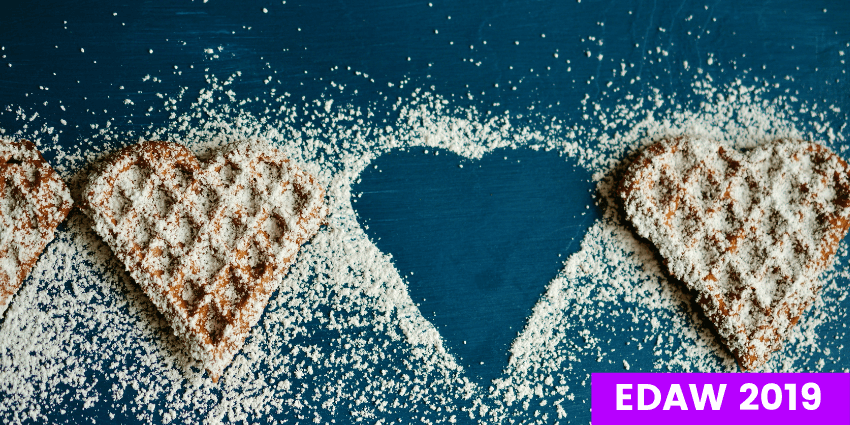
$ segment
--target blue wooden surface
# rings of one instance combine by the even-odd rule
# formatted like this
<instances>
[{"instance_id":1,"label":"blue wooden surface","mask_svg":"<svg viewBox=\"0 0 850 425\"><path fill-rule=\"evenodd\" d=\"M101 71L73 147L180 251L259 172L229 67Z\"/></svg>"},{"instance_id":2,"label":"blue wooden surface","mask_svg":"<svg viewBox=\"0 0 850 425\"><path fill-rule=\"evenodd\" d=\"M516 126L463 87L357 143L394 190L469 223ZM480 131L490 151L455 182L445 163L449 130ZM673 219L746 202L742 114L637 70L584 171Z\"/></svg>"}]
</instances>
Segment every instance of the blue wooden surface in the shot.
<instances>
[{"instance_id":1,"label":"blue wooden surface","mask_svg":"<svg viewBox=\"0 0 850 425\"><path fill-rule=\"evenodd\" d=\"M569 122L582 123L581 101L587 94L592 101L613 105L616 98L606 86L610 80L622 88L630 78L642 77L627 90L638 97L655 90L684 97L695 73L684 71L684 62L704 67L709 53L719 71L712 74L718 85L738 79L779 83L803 101L815 100L838 106L844 121L850 108L850 84L838 50L850 51L850 3L843 1L676 2L650 1L430 1L346 1L208 2L4 2L0 16L0 104L40 115L32 125L44 123L62 129L62 150L91 149L81 142L96 132L89 125L115 118L113 131L136 131L168 122L167 112L144 113L150 105L162 104L156 93L173 95L186 86L191 93L206 87L205 74L225 77L239 70L243 76L233 86L241 96L266 93L273 87L310 100L322 96L331 80L349 87L336 98L357 105L387 105L383 97L407 96L414 88L432 89L459 105L495 113L526 111L531 106ZM587 176L554 157L513 151L491 155L462 169L454 168L459 159L413 152L388 154L375 162L385 175L369 169L356 189L371 203L358 205L358 214L380 249L393 253L397 266L410 284L411 295L445 337L450 350L462 358L472 378L484 381L496 377L506 361L506 349L540 292L580 237L591 215L572 217L589 202ZM83 410L78 402L50 407L56 421L83 423L93 416L110 422L103 408ZM541 214L555 231L534 234L530 223L521 224L521 235L504 231L506 224L530 213ZM23 128L12 110L0 110L0 127L10 134ZM650 370L650 358L624 353L636 370ZM611 73L623 61L635 65L624 79ZM575 407L573 421L590 419L586 407ZM436 223L449 223L446 235L431 232ZM222 46L218 59L212 60L203 50ZM504 285L491 292L480 288L500 279ZM458 308L488 293L487 303ZM850 346L850 340L840 328L823 330L833 332ZM142 82L145 74L163 80L155 85ZM373 82L346 70L348 66L369 75ZM657 46L669 52L668 56L646 53ZM452 262L470 248L479 253ZM491 190L501 203L495 209L489 195ZM559 196L535 199L542 190ZM524 196L535 200L529 205L515 202ZM589 389L576 391L579 399L589 397ZM408 79L404 89L387 85ZM535 243L516 244L524 236ZM608 365L586 371L605 371ZM442 179L431 175L440 168Z\"/></svg>"},{"instance_id":2,"label":"blue wooden surface","mask_svg":"<svg viewBox=\"0 0 850 425\"><path fill-rule=\"evenodd\" d=\"M457 355L470 376L486 386L501 374L508 360L508 349L548 283L554 278L568 256L577 251L587 228L600 216L591 196L594 187L589 173L573 166L555 152L543 153L530 150L499 150L476 161L465 161L456 155L443 151L441 155L419 149L415 152L392 152L381 157L361 175L362 182L352 189L361 195L355 205L361 224L381 251L392 253L396 267L408 282L410 295L425 317L436 325L449 350Z\"/></svg>"}]
</instances>

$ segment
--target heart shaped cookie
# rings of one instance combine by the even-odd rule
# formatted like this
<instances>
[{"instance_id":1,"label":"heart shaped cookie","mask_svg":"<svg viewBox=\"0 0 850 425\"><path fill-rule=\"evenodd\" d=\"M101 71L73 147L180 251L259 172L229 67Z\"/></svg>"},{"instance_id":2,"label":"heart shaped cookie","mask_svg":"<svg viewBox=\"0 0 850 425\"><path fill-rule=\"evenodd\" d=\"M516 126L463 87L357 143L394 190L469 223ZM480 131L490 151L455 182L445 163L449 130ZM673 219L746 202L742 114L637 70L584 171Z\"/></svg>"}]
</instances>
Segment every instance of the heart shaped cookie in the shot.
<instances>
[{"instance_id":1,"label":"heart shaped cookie","mask_svg":"<svg viewBox=\"0 0 850 425\"><path fill-rule=\"evenodd\" d=\"M170 322L175 334L185 342L192 356L201 361L215 382L241 347L249 331L257 322L301 245L317 232L327 213L323 190L313 177L294 166L275 148L246 144L201 164L185 146L165 142L144 142L123 149L91 175L83 190L87 211L94 221L94 228L123 263L133 278Z\"/></svg>"},{"instance_id":2,"label":"heart shaped cookie","mask_svg":"<svg viewBox=\"0 0 850 425\"><path fill-rule=\"evenodd\" d=\"M66 186L59 176L43 158L33 143L28 141L14 142L0 140L0 318L4 313L12 298L28 274L46 245L53 239L56 228L66 217L72 206L71 196Z\"/></svg>"},{"instance_id":3,"label":"heart shaped cookie","mask_svg":"<svg viewBox=\"0 0 850 425\"><path fill-rule=\"evenodd\" d=\"M646 148L628 169L619 189L626 215L638 233L657 247L671 274L696 293L696 299L743 370L754 369L766 362L773 351L778 350L804 311L813 301L821 285L817 277L829 264L850 223L850 168L842 159L821 145L795 140L777 140L743 153L710 140L699 138L682 137L662 141Z\"/></svg>"}]
</instances>

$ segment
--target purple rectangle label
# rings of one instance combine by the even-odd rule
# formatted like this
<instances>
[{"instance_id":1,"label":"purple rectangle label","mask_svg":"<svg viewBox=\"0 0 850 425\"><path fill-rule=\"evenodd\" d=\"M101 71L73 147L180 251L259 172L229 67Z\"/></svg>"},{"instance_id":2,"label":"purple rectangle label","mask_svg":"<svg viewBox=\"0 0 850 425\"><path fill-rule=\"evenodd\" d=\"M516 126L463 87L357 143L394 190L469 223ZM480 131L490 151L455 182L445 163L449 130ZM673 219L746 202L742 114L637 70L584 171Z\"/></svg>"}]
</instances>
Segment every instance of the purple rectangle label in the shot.
<instances>
[{"instance_id":1,"label":"purple rectangle label","mask_svg":"<svg viewBox=\"0 0 850 425\"><path fill-rule=\"evenodd\" d=\"M820 421L824 424L850 424L850 374L844 373L593 373L591 379L592 424L596 425L649 424L682 423L689 425L728 423L768 423L772 425L796 425Z\"/></svg>"}]
</instances>

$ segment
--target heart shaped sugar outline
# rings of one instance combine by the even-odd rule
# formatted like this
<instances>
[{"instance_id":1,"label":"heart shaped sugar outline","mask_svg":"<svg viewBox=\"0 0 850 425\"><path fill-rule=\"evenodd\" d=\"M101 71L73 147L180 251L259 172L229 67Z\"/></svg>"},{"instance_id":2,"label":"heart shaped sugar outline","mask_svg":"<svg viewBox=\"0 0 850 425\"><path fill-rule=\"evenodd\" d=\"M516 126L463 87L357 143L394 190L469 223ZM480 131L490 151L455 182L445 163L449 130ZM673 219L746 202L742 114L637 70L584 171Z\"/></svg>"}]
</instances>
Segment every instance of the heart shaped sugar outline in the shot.
<instances>
[{"instance_id":1,"label":"heart shaped sugar outline","mask_svg":"<svg viewBox=\"0 0 850 425\"><path fill-rule=\"evenodd\" d=\"M512 344L529 322L549 283L564 266L563 260L580 249L580 242L601 211L595 208L587 209L593 202L591 173L557 152L542 152L527 148L497 150L473 159L447 151L411 149L386 153L373 160L358 176L352 188L352 205L361 228L380 252L390 256L394 267L406 282L406 290L425 320L433 326L443 346L464 369L465 376L487 388L492 380L502 377L510 361Z\"/></svg>"},{"instance_id":2,"label":"heart shaped sugar outline","mask_svg":"<svg viewBox=\"0 0 850 425\"><path fill-rule=\"evenodd\" d=\"M185 342L191 355L202 362L215 382L242 346L250 329L256 324L289 265L293 262L300 246L317 232L327 213L323 188L308 174L300 170L273 147L246 144L201 164L189 149L175 143L145 142L124 148L91 175L83 191L88 214L93 218L95 230L124 264L132 277L169 321L176 335Z\"/></svg>"},{"instance_id":3,"label":"heart shaped sugar outline","mask_svg":"<svg viewBox=\"0 0 850 425\"><path fill-rule=\"evenodd\" d=\"M821 145L795 140L777 140L743 153L710 140L688 137L660 141L646 148L628 169L619 189L627 217L639 235L647 239L657 247L671 274L696 293L696 299L743 370L755 369L768 360L770 353L781 348L790 331L814 299L821 286L818 276L827 266L850 225L850 169L842 159Z\"/></svg>"},{"instance_id":4,"label":"heart shaped sugar outline","mask_svg":"<svg viewBox=\"0 0 850 425\"><path fill-rule=\"evenodd\" d=\"M3 142L0 146L0 318L4 314L13 296L26 278L41 253L54 236L55 229L64 220L71 208L72 204L70 193L63 181L45 160L32 142L23 140L19 142Z\"/></svg>"}]
</instances>

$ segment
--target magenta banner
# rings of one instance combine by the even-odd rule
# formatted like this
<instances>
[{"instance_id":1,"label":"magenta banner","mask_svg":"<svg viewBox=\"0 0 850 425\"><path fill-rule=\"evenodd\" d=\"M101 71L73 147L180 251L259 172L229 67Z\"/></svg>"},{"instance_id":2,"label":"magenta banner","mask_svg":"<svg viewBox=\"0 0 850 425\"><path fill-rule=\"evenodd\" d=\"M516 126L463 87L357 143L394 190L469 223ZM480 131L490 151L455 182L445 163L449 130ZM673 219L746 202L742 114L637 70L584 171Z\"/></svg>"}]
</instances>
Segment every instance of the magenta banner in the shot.
<instances>
[{"instance_id":1,"label":"magenta banner","mask_svg":"<svg viewBox=\"0 0 850 425\"><path fill-rule=\"evenodd\" d=\"M841 373L604 373L592 373L592 425L686 424L690 425L748 423L768 423L772 425L799 425L820 421L824 424L850 424L850 374Z\"/></svg>"}]
</instances>

